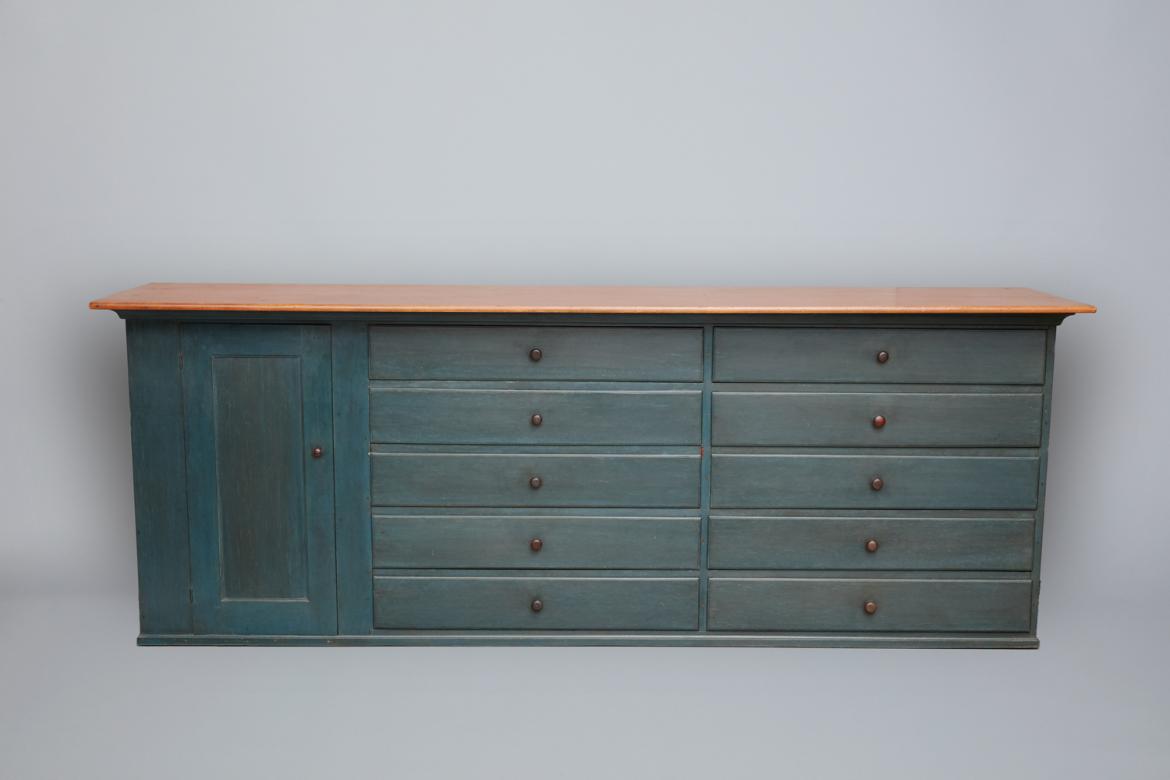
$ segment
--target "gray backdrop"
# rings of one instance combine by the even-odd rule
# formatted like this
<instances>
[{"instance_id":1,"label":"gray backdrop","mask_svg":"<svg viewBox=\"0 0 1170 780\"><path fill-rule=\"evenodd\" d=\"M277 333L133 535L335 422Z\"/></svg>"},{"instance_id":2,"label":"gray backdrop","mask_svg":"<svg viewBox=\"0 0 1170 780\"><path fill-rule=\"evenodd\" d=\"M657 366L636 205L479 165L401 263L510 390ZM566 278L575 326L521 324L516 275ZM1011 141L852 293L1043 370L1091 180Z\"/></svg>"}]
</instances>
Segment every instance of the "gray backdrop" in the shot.
<instances>
[{"instance_id":1,"label":"gray backdrop","mask_svg":"<svg viewBox=\"0 0 1170 780\"><path fill-rule=\"evenodd\" d=\"M951 776L1164 777L1170 723L1167 456L1166 284L1170 281L1170 3L1160 2L173 2L0 0L0 310L3 344L0 557L0 776L301 776L348 771L407 777ZM1099 315L1073 317L1059 330L1039 652L638 649L137 649L125 359L121 322L84 308L89 298L150 281L217 281L1031 286L1098 304Z\"/></svg>"}]
</instances>

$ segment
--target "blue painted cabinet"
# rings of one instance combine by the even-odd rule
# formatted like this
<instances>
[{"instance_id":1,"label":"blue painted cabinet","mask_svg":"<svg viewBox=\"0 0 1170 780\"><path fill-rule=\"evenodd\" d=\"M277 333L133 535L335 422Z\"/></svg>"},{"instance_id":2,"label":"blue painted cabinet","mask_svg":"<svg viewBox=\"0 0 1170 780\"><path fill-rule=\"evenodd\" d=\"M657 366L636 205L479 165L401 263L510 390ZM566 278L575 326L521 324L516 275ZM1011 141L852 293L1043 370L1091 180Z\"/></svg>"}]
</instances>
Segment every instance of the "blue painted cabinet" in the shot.
<instances>
[{"instance_id":1,"label":"blue painted cabinet","mask_svg":"<svg viewBox=\"0 0 1170 780\"><path fill-rule=\"evenodd\" d=\"M225 292L216 306L184 310L168 298L154 308L109 304L127 319L142 644L607 644L1035 648L1055 330L1063 315L1086 308L970 314L605 313L490 314L332 308L232 310L248 302Z\"/></svg>"}]
</instances>

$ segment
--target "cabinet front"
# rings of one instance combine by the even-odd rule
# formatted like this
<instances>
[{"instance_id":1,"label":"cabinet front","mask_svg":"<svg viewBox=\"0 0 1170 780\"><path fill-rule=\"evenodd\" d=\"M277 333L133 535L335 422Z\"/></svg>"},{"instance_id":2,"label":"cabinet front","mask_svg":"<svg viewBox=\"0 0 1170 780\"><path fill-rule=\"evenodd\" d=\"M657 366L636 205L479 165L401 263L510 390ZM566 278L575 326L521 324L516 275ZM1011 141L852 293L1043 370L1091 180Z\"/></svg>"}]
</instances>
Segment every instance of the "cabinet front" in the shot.
<instances>
[{"instance_id":1,"label":"cabinet front","mask_svg":"<svg viewBox=\"0 0 1170 780\"><path fill-rule=\"evenodd\" d=\"M336 633L330 345L330 328L322 326L232 326L186 325L182 333L183 385L186 431L193 623L196 633L290 635Z\"/></svg>"},{"instance_id":2,"label":"cabinet front","mask_svg":"<svg viewBox=\"0 0 1170 780\"><path fill-rule=\"evenodd\" d=\"M421 315L397 318L320 316L307 325L279 319L141 320L129 328L143 634L150 642L375 643L829 644L1034 647L1054 331L1046 322L864 320L642 319L498 317L488 322Z\"/></svg>"}]
</instances>

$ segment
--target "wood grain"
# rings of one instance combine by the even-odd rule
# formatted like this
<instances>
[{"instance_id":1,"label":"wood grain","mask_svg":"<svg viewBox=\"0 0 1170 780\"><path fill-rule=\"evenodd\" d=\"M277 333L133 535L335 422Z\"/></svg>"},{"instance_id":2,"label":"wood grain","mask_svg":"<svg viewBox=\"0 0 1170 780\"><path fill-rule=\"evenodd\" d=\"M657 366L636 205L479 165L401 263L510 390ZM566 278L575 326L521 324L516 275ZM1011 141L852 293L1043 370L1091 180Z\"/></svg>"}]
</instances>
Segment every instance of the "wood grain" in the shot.
<instances>
[{"instance_id":1,"label":"wood grain","mask_svg":"<svg viewBox=\"0 0 1170 780\"><path fill-rule=\"evenodd\" d=\"M697 578L601 577L547 577L375 576L374 581L375 627L396 629L599 630L673 630L698 628L698 582ZM534 600L541 600L543 608L536 612L531 606Z\"/></svg>"},{"instance_id":2,"label":"wood grain","mask_svg":"<svg viewBox=\"0 0 1170 780\"><path fill-rule=\"evenodd\" d=\"M335 634L337 630L334 505L330 331L329 326L268 325L243 328L217 325L183 325L181 333L190 545L193 625L195 633ZM312 446L325 445L321 459L310 456Z\"/></svg>"},{"instance_id":3,"label":"wood grain","mask_svg":"<svg viewBox=\"0 0 1170 780\"><path fill-rule=\"evenodd\" d=\"M700 390L614 390L456 389L446 386L404 388L390 385L370 389L370 437L373 442L440 444L699 445L701 435L700 424L702 397ZM532 415L539 414L540 425L532 424Z\"/></svg>"},{"instance_id":4,"label":"wood grain","mask_svg":"<svg viewBox=\"0 0 1170 780\"><path fill-rule=\"evenodd\" d=\"M723 446L894 447L1038 447L1040 440L1043 396L1039 393L881 393L859 392L717 392L713 394L713 444ZM886 421L879 429L873 421L878 414Z\"/></svg>"},{"instance_id":5,"label":"wood grain","mask_svg":"<svg viewBox=\"0 0 1170 780\"><path fill-rule=\"evenodd\" d=\"M902 455L837 454L823 455L797 454L731 454L716 448L712 454L712 508L932 509L1034 509L1037 503L1038 458L1030 456ZM885 482L880 491L871 489L871 480L878 476Z\"/></svg>"},{"instance_id":6,"label":"wood grain","mask_svg":"<svg viewBox=\"0 0 1170 780\"><path fill-rule=\"evenodd\" d=\"M699 504L700 454L696 448L685 454L632 454L628 452L584 453L449 452L445 451L376 452L371 455L372 497L376 506L498 507L622 507L697 508ZM542 480L540 488L530 487L533 476Z\"/></svg>"},{"instance_id":7,"label":"wood grain","mask_svg":"<svg viewBox=\"0 0 1170 780\"><path fill-rule=\"evenodd\" d=\"M918 631L935 632L964 631L1029 631L1032 582L1026 579L998 580L914 580L757 578L714 578L710 582L709 625L712 631ZM873 615L865 614L861 605L870 599L878 605Z\"/></svg>"},{"instance_id":8,"label":"wood grain","mask_svg":"<svg viewBox=\"0 0 1170 780\"><path fill-rule=\"evenodd\" d=\"M1045 332L1038 329L1003 330L987 329L857 328L813 327L809 328L715 327L714 382L783 382L1041 384L1044 378ZM885 352L888 360L879 363L878 353Z\"/></svg>"},{"instance_id":9,"label":"wood grain","mask_svg":"<svg viewBox=\"0 0 1170 780\"><path fill-rule=\"evenodd\" d=\"M375 379L444 380L517 380L700 381L702 377L702 332L701 328L453 326L376 326L370 328L370 377ZM531 358L533 348L540 351L538 361Z\"/></svg>"},{"instance_id":10,"label":"wood grain","mask_svg":"<svg viewBox=\"0 0 1170 780\"><path fill-rule=\"evenodd\" d=\"M765 515L753 516L716 514L710 518L710 569L863 570L906 570L1029 571L1032 562L1034 525L1029 518L958 517L818 516L809 517ZM865 546L870 539L879 544L871 553Z\"/></svg>"},{"instance_id":11,"label":"wood grain","mask_svg":"<svg viewBox=\"0 0 1170 780\"><path fill-rule=\"evenodd\" d=\"M700 517L595 516L554 514L522 514L514 511L497 515L436 513L405 515L377 515L373 516L374 558L376 567L407 568L630 569L698 569ZM541 546L534 551L531 540L541 539Z\"/></svg>"},{"instance_id":12,"label":"wood grain","mask_svg":"<svg viewBox=\"0 0 1170 780\"><path fill-rule=\"evenodd\" d=\"M190 561L180 341L180 325L170 322L127 321L126 326L138 563L141 632L145 633L190 633L193 629L190 599Z\"/></svg>"},{"instance_id":13,"label":"wood grain","mask_svg":"<svg viewBox=\"0 0 1170 780\"><path fill-rule=\"evenodd\" d=\"M611 286L369 285L221 284L151 283L90 302L91 309L126 311L194 311L432 313L564 313L609 314L1068 314L1096 312L1096 307L1026 288L934 288L920 287L855 288L839 287L647 287Z\"/></svg>"}]
</instances>

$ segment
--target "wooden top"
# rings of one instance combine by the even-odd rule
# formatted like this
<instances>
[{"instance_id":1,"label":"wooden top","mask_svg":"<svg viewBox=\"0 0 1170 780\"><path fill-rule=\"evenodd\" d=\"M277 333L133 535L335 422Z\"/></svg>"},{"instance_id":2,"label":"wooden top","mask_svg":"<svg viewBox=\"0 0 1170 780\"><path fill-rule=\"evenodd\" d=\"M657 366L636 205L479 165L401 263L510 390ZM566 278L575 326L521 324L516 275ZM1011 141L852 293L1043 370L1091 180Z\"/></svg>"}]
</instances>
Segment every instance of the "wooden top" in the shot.
<instances>
[{"instance_id":1,"label":"wooden top","mask_svg":"<svg viewBox=\"0 0 1170 780\"><path fill-rule=\"evenodd\" d=\"M92 301L89 308L122 311L330 312L405 313L678 314L1068 314L1096 312L1096 307L1025 288L967 288L717 287L540 286L216 284L151 283Z\"/></svg>"}]
</instances>

